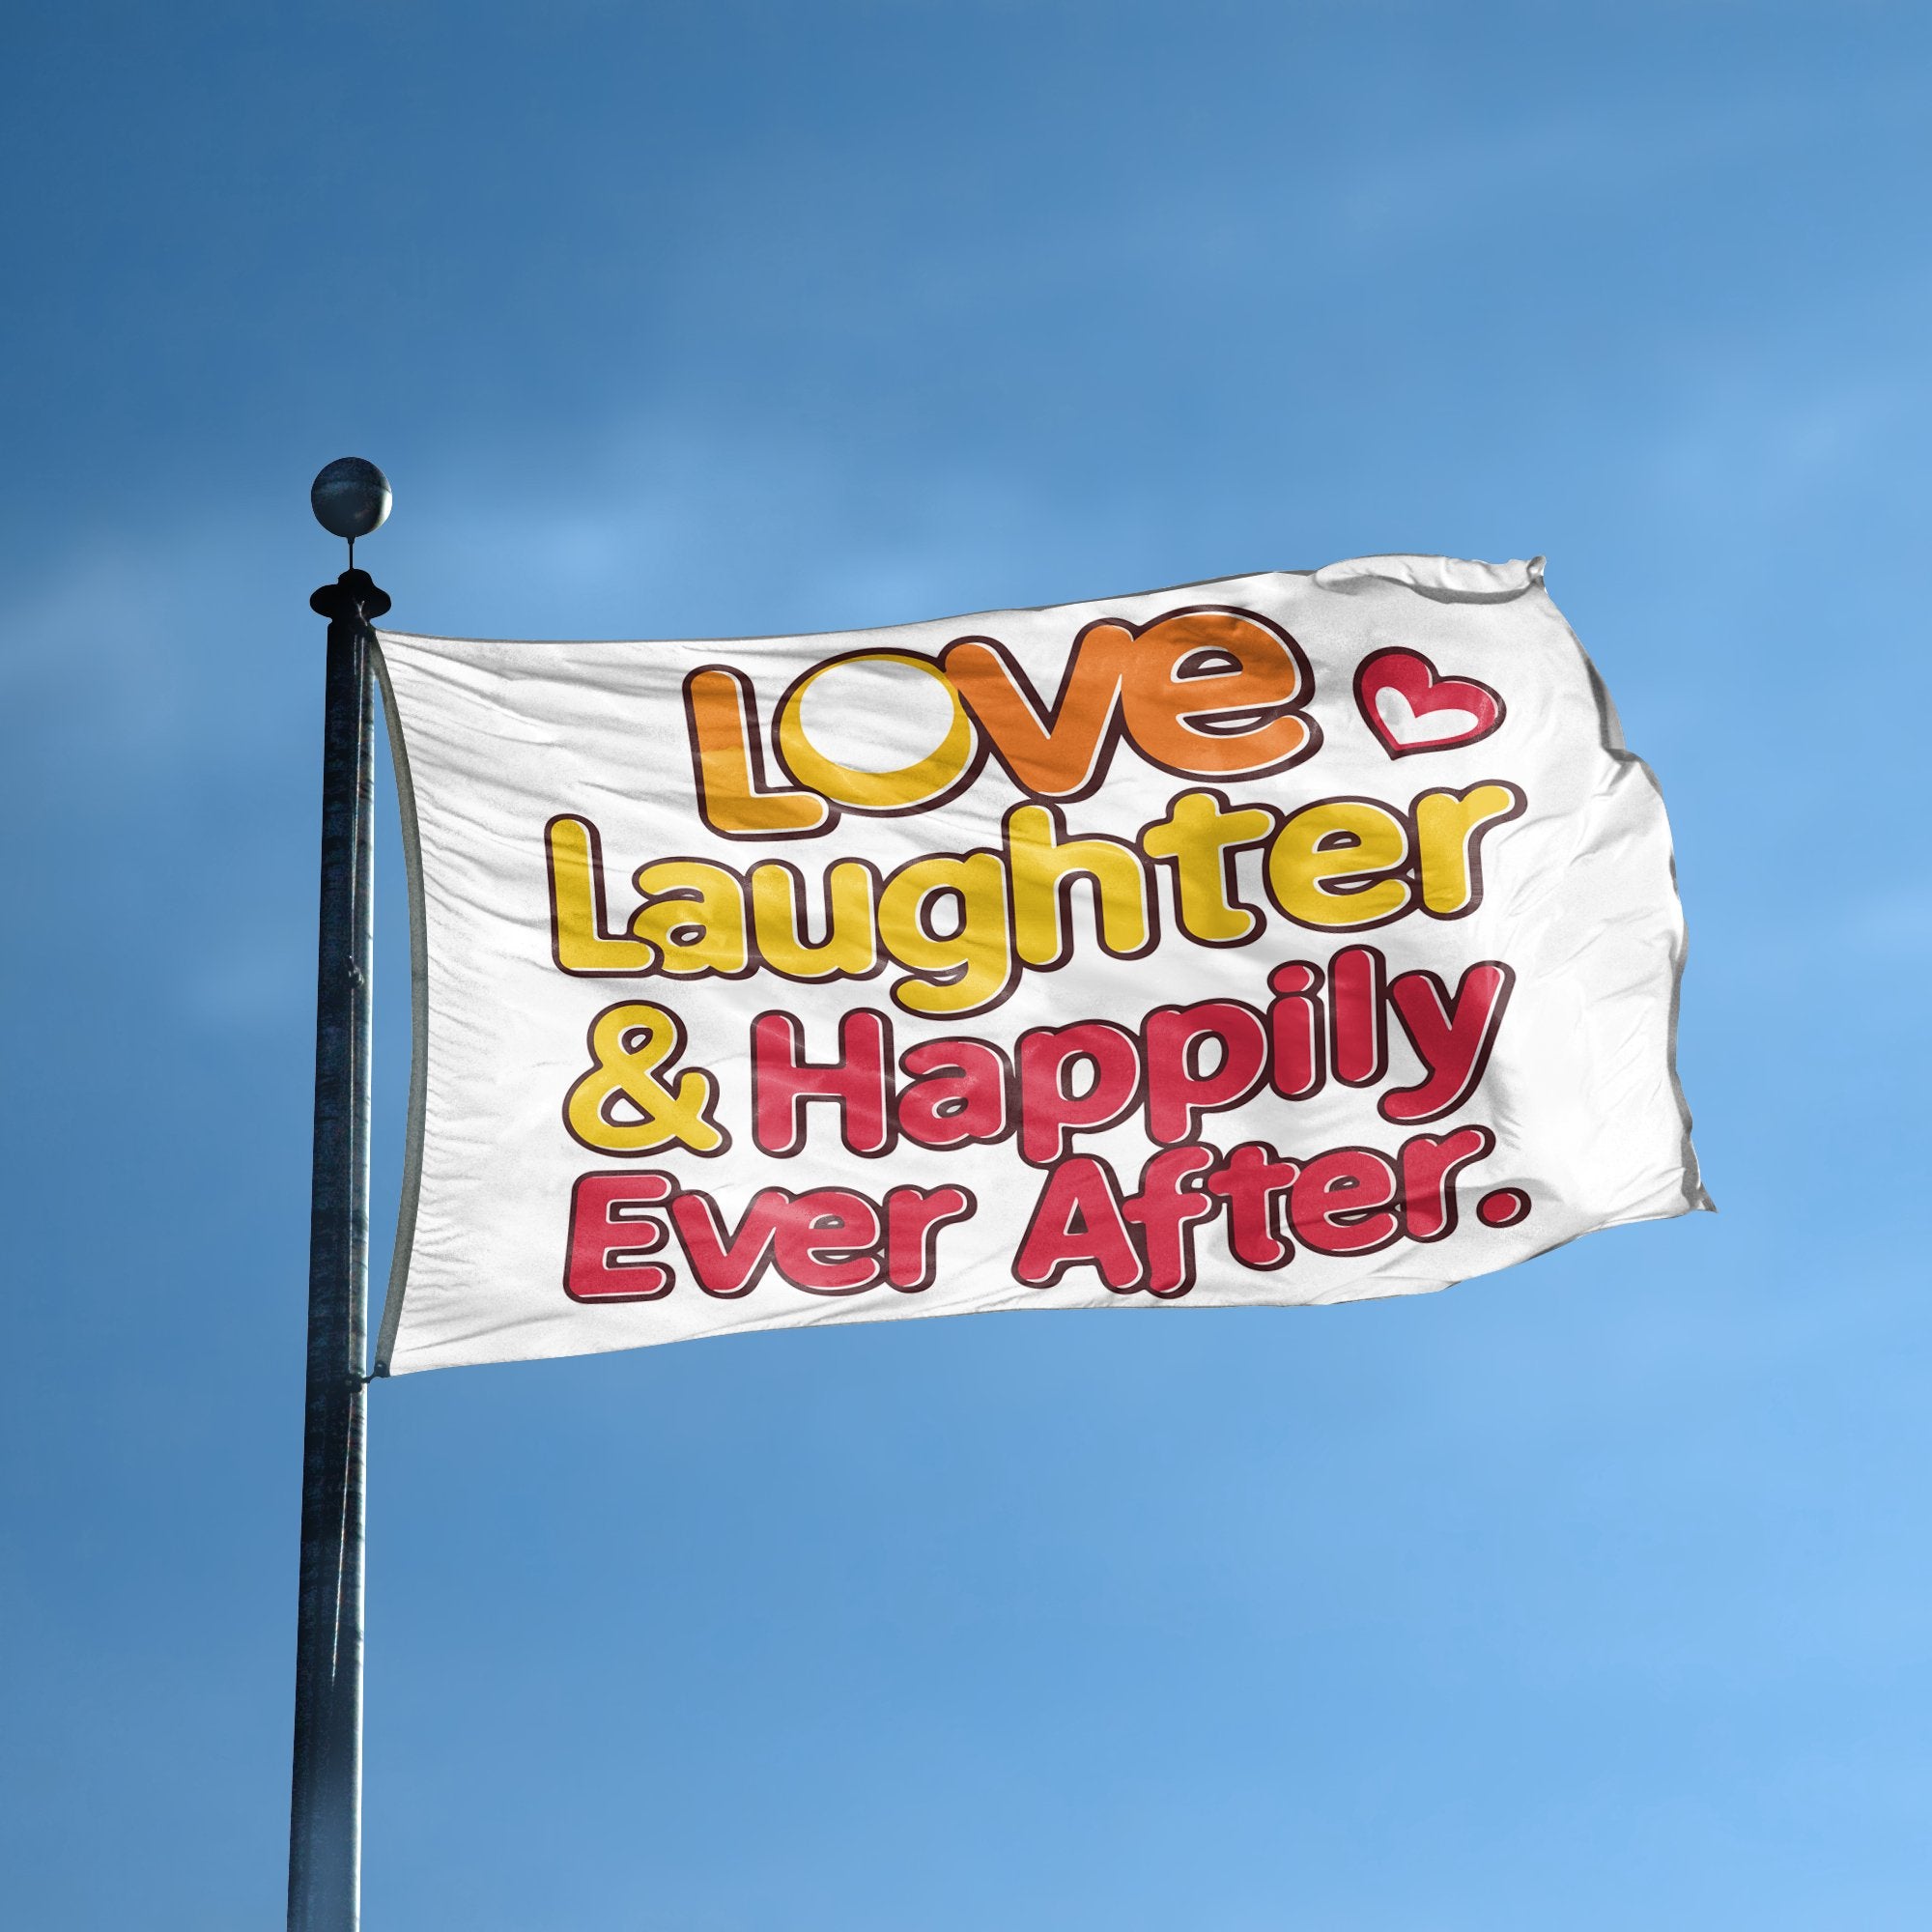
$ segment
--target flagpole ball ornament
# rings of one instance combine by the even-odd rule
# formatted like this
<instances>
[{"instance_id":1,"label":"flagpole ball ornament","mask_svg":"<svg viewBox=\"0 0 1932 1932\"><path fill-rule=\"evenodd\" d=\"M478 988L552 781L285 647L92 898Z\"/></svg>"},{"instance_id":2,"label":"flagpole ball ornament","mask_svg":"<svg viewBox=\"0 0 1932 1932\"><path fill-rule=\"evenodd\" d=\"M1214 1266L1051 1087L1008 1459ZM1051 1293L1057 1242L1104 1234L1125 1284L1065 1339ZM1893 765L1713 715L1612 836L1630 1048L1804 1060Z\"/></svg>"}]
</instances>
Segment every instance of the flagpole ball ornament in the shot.
<instances>
[{"instance_id":1,"label":"flagpole ball ornament","mask_svg":"<svg viewBox=\"0 0 1932 1932\"><path fill-rule=\"evenodd\" d=\"M331 534L353 542L375 531L386 521L392 506L392 491L384 472L373 463L358 457L345 457L331 462L317 473L311 487L311 506L318 523Z\"/></svg>"}]
</instances>

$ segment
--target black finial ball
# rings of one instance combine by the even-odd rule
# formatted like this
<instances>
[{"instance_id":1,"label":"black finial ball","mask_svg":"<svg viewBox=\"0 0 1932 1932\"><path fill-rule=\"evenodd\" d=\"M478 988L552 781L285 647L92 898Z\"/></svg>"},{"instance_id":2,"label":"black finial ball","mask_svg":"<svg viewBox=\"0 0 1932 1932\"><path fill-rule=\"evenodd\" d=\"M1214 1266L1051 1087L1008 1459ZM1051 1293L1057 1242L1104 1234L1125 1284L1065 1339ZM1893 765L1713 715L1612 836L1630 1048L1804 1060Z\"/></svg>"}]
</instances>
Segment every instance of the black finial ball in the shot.
<instances>
[{"instance_id":1,"label":"black finial ball","mask_svg":"<svg viewBox=\"0 0 1932 1932\"><path fill-rule=\"evenodd\" d=\"M331 534L351 541L369 534L387 519L393 498L388 479L377 466L361 458L347 457L330 462L317 474L311 488L311 504L317 521Z\"/></svg>"}]
</instances>

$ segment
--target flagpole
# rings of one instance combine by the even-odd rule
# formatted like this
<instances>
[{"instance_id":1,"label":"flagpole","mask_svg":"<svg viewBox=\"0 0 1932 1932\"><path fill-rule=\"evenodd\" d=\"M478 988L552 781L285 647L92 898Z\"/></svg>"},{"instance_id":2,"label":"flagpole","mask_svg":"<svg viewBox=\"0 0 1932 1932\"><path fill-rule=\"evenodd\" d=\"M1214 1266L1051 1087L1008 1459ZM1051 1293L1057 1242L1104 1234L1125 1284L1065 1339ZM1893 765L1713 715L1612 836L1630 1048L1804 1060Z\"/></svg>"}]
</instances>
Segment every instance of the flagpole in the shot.
<instances>
[{"instance_id":1,"label":"flagpole","mask_svg":"<svg viewBox=\"0 0 1932 1932\"><path fill-rule=\"evenodd\" d=\"M288 1914L289 1932L355 1932L359 1923L371 1003L373 812L372 620L388 611L390 599L354 562L354 539L376 528L387 514L390 491L380 470L358 459L343 459L321 471L312 490L312 507L325 527L349 540L351 568L311 596L311 608L327 618L307 1355Z\"/></svg>"}]
</instances>

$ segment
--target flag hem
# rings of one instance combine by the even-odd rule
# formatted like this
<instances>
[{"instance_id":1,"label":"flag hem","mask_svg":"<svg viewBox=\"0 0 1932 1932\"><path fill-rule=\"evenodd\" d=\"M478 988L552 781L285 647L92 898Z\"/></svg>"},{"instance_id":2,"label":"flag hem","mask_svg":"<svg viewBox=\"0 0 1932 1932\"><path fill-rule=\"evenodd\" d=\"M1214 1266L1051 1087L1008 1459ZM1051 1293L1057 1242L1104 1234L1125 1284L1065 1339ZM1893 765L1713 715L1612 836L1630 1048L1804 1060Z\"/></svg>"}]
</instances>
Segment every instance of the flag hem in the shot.
<instances>
[{"instance_id":1,"label":"flag hem","mask_svg":"<svg viewBox=\"0 0 1932 1932\"><path fill-rule=\"evenodd\" d=\"M412 1058L404 1171L398 1205L394 1242L373 1374L387 1377L401 1321L419 1203L425 1126L428 1046L427 955L428 942L419 829L409 755L400 710L393 692L379 631L372 656L381 690L397 792L409 896Z\"/></svg>"}]
</instances>

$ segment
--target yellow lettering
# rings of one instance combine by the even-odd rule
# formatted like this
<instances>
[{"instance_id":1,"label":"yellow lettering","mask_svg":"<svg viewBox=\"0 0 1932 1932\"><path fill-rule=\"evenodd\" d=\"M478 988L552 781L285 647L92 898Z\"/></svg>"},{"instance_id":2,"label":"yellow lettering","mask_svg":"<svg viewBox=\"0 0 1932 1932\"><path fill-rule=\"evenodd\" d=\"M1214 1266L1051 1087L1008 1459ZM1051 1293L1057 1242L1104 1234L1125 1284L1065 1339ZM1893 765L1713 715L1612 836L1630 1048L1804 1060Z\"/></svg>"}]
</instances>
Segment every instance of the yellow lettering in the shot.
<instances>
[{"instance_id":1,"label":"yellow lettering","mask_svg":"<svg viewBox=\"0 0 1932 1932\"><path fill-rule=\"evenodd\" d=\"M729 1138L710 1118L718 1098L717 1081L706 1069L686 1069L669 1088L656 1070L675 1064L686 1042L682 1026L673 1012L647 1004L627 1003L605 1009L592 1023L587 1043L593 1065L572 1086L565 1102L565 1123L574 1137L592 1151L630 1155L678 1144L701 1154L721 1151Z\"/></svg>"},{"instance_id":2,"label":"yellow lettering","mask_svg":"<svg viewBox=\"0 0 1932 1932\"><path fill-rule=\"evenodd\" d=\"M645 866L635 874L636 889L649 900L633 915L629 929L636 939L648 942L662 956L657 971L672 977L740 974L749 961L742 884L730 869L701 861L677 860Z\"/></svg>"},{"instance_id":3,"label":"yellow lettering","mask_svg":"<svg viewBox=\"0 0 1932 1932\"><path fill-rule=\"evenodd\" d=\"M585 819L561 814L552 819L546 829L553 946L555 962L563 972L583 977L648 973L656 959L655 950L639 939L609 934L600 838L595 825Z\"/></svg>"},{"instance_id":4,"label":"yellow lettering","mask_svg":"<svg viewBox=\"0 0 1932 1932\"><path fill-rule=\"evenodd\" d=\"M1177 910L1181 927L1193 940L1209 945L1233 945L1251 938L1259 928L1261 916L1236 898L1235 851L1265 840L1279 821L1277 812L1265 807L1228 808L1225 800L1209 790L1181 794L1172 801L1168 817L1146 828L1140 835L1141 845L1151 857L1171 863L1175 869Z\"/></svg>"},{"instance_id":5,"label":"yellow lettering","mask_svg":"<svg viewBox=\"0 0 1932 1932\"><path fill-rule=\"evenodd\" d=\"M909 970L909 977L894 984L892 997L910 1012L959 1015L995 1004L1010 987L1014 970L1008 926L1007 870L998 854L983 850L967 855L935 855L911 862L889 878L878 903L879 934L891 957ZM951 895L959 910L958 927L950 934L934 934L927 918L927 902L936 895Z\"/></svg>"},{"instance_id":6,"label":"yellow lettering","mask_svg":"<svg viewBox=\"0 0 1932 1932\"><path fill-rule=\"evenodd\" d=\"M979 736L955 688L934 661L903 652L863 651L826 661L800 679L785 696L778 719L778 749L786 768L795 779L841 806L861 811L904 812L927 809L951 792L975 765ZM952 709L947 734L932 752L908 766L879 772L852 767L825 755L812 745L804 727L804 709L810 688L828 671L869 662L896 666L925 674L942 691Z\"/></svg>"},{"instance_id":7,"label":"yellow lettering","mask_svg":"<svg viewBox=\"0 0 1932 1932\"><path fill-rule=\"evenodd\" d=\"M1455 918L1470 911L1481 897L1480 843L1486 828L1520 814L1525 803L1522 793L1512 784L1488 781L1460 793L1445 790L1424 793L1413 802L1421 898L1424 911L1438 918Z\"/></svg>"},{"instance_id":8,"label":"yellow lettering","mask_svg":"<svg viewBox=\"0 0 1932 1932\"><path fill-rule=\"evenodd\" d=\"M867 975L879 961L873 920L876 874L863 861L845 860L833 865L826 877L827 937L821 944L810 943L805 936L804 880L794 868L780 861L754 866L749 877L758 963L793 980L817 980Z\"/></svg>"},{"instance_id":9,"label":"yellow lettering","mask_svg":"<svg viewBox=\"0 0 1932 1932\"><path fill-rule=\"evenodd\" d=\"M1328 929L1351 929L1379 923L1400 914L1410 903L1411 888L1405 878L1386 876L1407 864L1410 838L1404 818L1386 807L1368 800L1345 799L1318 803L1293 813L1282 826L1269 848L1266 870L1270 896L1286 917L1307 926Z\"/></svg>"},{"instance_id":10,"label":"yellow lettering","mask_svg":"<svg viewBox=\"0 0 1932 1932\"><path fill-rule=\"evenodd\" d=\"M1082 875L1093 880L1097 936L1104 950L1118 956L1133 956L1147 950L1151 926L1148 869L1133 847L1107 837L1064 838L1064 821L1055 808L1026 804L1008 812L1006 838L1010 873L1015 945L1020 959L1029 966L1051 968L1065 962L1072 948L1071 933L1065 929L1064 913L1071 901L1071 880Z\"/></svg>"}]
</instances>

